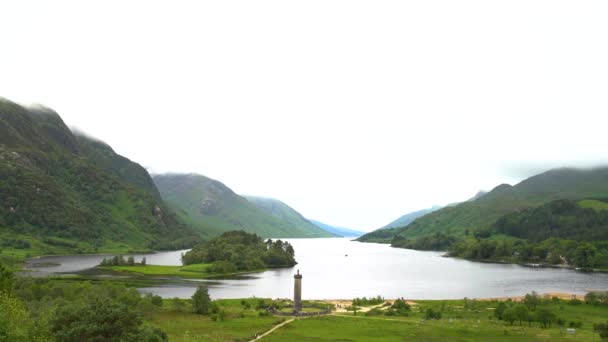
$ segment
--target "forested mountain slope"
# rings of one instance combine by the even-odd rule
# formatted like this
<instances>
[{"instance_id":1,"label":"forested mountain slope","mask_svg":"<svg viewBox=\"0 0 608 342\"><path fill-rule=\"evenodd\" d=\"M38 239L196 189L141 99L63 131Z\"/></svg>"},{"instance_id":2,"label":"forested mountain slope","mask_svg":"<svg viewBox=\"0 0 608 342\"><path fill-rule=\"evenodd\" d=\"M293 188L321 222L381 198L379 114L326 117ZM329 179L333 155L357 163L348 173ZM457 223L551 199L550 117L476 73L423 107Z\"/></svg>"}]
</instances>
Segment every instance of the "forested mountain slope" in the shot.
<instances>
[{"instance_id":1,"label":"forested mountain slope","mask_svg":"<svg viewBox=\"0 0 608 342\"><path fill-rule=\"evenodd\" d=\"M6 100L0 100L0 201L0 236L23 248L35 248L43 252L51 252L56 248L73 251L117 250L177 248L194 244L199 238L190 228L180 223L166 208L153 184L146 181L150 177L142 167L113 152L109 146L82 136L76 137L68 128L56 112L43 108L26 108ZM9 244L6 248L16 247Z\"/></svg>"},{"instance_id":2,"label":"forested mountain slope","mask_svg":"<svg viewBox=\"0 0 608 342\"><path fill-rule=\"evenodd\" d=\"M608 168L585 169L563 168L551 170L529 178L514 186L504 184L498 186L483 196L475 200L444 208L417 219L405 228L395 230L396 235L408 238L440 233L457 236L462 236L480 230L488 229L497 219L506 214L533 207L559 199L608 198Z\"/></svg>"}]
</instances>

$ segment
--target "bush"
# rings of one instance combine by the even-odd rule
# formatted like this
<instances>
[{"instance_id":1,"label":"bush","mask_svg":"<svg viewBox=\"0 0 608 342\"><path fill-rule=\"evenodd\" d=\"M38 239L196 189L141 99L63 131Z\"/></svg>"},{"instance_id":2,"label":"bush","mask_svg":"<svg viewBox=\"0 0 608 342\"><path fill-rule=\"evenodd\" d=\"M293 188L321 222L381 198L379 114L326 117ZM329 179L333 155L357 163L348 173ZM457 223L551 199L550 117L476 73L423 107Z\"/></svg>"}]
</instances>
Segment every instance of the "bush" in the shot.
<instances>
[{"instance_id":1,"label":"bush","mask_svg":"<svg viewBox=\"0 0 608 342\"><path fill-rule=\"evenodd\" d=\"M256 305L256 310L265 310L267 308L267 304L266 304L264 299L258 299Z\"/></svg>"},{"instance_id":2,"label":"bush","mask_svg":"<svg viewBox=\"0 0 608 342\"><path fill-rule=\"evenodd\" d=\"M9 292L12 290L14 282L14 273L2 264L0 262L0 292L4 291Z\"/></svg>"},{"instance_id":3,"label":"bush","mask_svg":"<svg viewBox=\"0 0 608 342\"><path fill-rule=\"evenodd\" d=\"M436 311L431 308L427 308L426 312L425 313L425 319L429 320L432 319L438 320L441 319L442 315L440 311Z\"/></svg>"},{"instance_id":4,"label":"bush","mask_svg":"<svg viewBox=\"0 0 608 342\"><path fill-rule=\"evenodd\" d=\"M173 310L179 312L183 312L185 307L185 303L182 299L175 297L172 301Z\"/></svg>"},{"instance_id":5,"label":"bush","mask_svg":"<svg viewBox=\"0 0 608 342\"><path fill-rule=\"evenodd\" d=\"M57 341L92 341L145 340L168 341L166 334L158 329L150 328L144 325L139 315L127 306L118 302L114 302L108 298L97 297L83 303L77 301L61 307L56 310L51 323L51 329L55 336Z\"/></svg>"},{"instance_id":6,"label":"bush","mask_svg":"<svg viewBox=\"0 0 608 342\"><path fill-rule=\"evenodd\" d=\"M162 297L161 297L157 295L153 295L150 299L151 303L156 306L158 307L162 307L163 305L163 301Z\"/></svg>"},{"instance_id":7,"label":"bush","mask_svg":"<svg viewBox=\"0 0 608 342\"><path fill-rule=\"evenodd\" d=\"M579 329L583 327L583 325L582 321L570 321L568 325L571 328L579 328Z\"/></svg>"},{"instance_id":8,"label":"bush","mask_svg":"<svg viewBox=\"0 0 608 342\"><path fill-rule=\"evenodd\" d=\"M365 313L365 316L378 316L383 314L383 311L377 308L375 308L370 310Z\"/></svg>"}]
</instances>

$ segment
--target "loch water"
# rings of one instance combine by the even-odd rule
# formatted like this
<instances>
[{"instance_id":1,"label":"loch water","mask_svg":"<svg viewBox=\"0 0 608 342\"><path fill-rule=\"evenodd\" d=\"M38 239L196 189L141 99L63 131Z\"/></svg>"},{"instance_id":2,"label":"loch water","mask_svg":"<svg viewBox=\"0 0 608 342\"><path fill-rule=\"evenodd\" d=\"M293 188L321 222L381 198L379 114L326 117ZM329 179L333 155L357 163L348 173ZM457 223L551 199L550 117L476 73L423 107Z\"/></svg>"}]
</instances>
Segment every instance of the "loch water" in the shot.
<instances>
[{"instance_id":1,"label":"loch water","mask_svg":"<svg viewBox=\"0 0 608 342\"><path fill-rule=\"evenodd\" d=\"M287 239L294 247L298 264L292 268L275 269L233 277L229 279L197 280L186 282L170 282L161 286L142 288L141 292L150 292L168 298L176 297L190 298L200 282L207 284L212 298L235 298L256 297L289 298L293 293L293 276L298 268L303 275L303 299L346 299L381 295L386 298L444 299L487 298L523 295L534 290L540 293L559 292L583 294L589 290L608 289L608 273L586 273L573 270L548 268L533 268L509 264L483 263L444 257L442 252L431 252L392 248L385 244L362 243L346 238L322 238L318 239ZM52 256L29 260L25 267L40 275L58 273L78 273L94 267L107 255L79 255L75 256ZM171 265L180 265L183 250L134 256L137 261L145 256L148 264Z\"/></svg>"}]
</instances>

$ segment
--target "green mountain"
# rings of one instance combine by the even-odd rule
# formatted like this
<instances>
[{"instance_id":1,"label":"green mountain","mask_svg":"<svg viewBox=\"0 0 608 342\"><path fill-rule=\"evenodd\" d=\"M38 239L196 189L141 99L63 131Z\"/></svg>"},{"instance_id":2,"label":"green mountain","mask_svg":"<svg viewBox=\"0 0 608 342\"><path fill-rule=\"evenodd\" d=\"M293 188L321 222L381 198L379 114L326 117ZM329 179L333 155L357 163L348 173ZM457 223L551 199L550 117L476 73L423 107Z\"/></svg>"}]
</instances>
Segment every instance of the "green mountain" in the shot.
<instances>
[{"instance_id":1,"label":"green mountain","mask_svg":"<svg viewBox=\"0 0 608 342\"><path fill-rule=\"evenodd\" d=\"M155 175L153 179L159 190L163 199L175 210L181 218L192 225L202 234L209 237L216 236L231 230L243 230L250 233L255 233L263 237L281 238L306 237L326 237L330 235L306 220L294 210L284 205L292 211L274 214L268 211L234 192L221 182L196 174L167 174L165 175Z\"/></svg>"},{"instance_id":2,"label":"green mountain","mask_svg":"<svg viewBox=\"0 0 608 342\"><path fill-rule=\"evenodd\" d=\"M402 216L388 224L379 229L404 227L408 225L418 218L440 209L440 206L434 206L430 208L417 211L412 212Z\"/></svg>"},{"instance_id":3,"label":"green mountain","mask_svg":"<svg viewBox=\"0 0 608 342\"><path fill-rule=\"evenodd\" d=\"M304 217L298 212L281 201L275 199L250 196L245 196L246 199L268 214L277 219L292 232L298 235L297 237L308 237L312 238L319 237L335 237L336 235L326 231L317 226Z\"/></svg>"},{"instance_id":4,"label":"green mountain","mask_svg":"<svg viewBox=\"0 0 608 342\"><path fill-rule=\"evenodd\" d=\"M157 190L148 182L149 176L142 167L113 152L109 146L81 135L77 136L70 131L57 113L46 108L26 108L5 100L0 100L0 193L0 238L12 241L14 246L3 246L9 249L14 247L31 248L44 253L58 251L131 250L177 248L194 244L198 238L190 228L180 223L166 208L163 202L159 199Z\"/></svg>"},{"instance_id":5,"label":"green mountain","mask_svg":"<svg viewBox=\"0 0 608 342\"><path fill-rule=\"evenodd\" d=\"M145 190L158 199L160 199L160 194L151 177L145 168L123 156L117 154L110 146L103 142L87 136L80 132L75 131L74 135L80 147L80 151L98 165L109 171L125 182Z\"/></svg>"},{"instance_id":6,"label":"green mountain","mask_svg":"<svg viewBox=\"0 0 608 342\"><path fill-rule=\"evenodd\" d=\"M311 222L322 229L334 235L341 237L358 237L364 234L366 233L364 232L355 230L347 228L342 227L338 227L326 224L319 221L314 220L310 220L310 223Z\"/></svg>"},{"instance_id":7,"label":"green mountain","mask_svg":"<svg viewBox=\"0 0 608 342\"><path fill-rule=\"evenodd\" d=\"M405 227L418 218L440 209L442 208L438 206L434 206L431 208L425 209L412 212L402 216L383 227L359 237L356 241L367 242L390 243L393 238L401 229L397 229Z\"/></svg>"},{"instance_id":8,"label":"green mountain","mask_svg":"<svg viewBox=\"0 0 608 342\"><path fill-rule=\"evenodd\" d=\"M575 200L589 198L608 198L608 168L583 169L561 168L548 171L529 178L513 186L506 184L499 185L491 191L476 199L440 209L417 219L406 227L394 229L391 233L393 237L398 236L402 238L417 238L438 233L461 237L481 231L489 230L493 223L506 214L541 205L559 199L568 199Z\"/></svg>"},{"instance_id":9,"label":"green mountain","mask_svg":"<svg viewBox=\"0 0 608 342\"><path fill-rule=\"evenodd\" d=\"M504 215L493 225L492 230L497 233L537 242L552 238L556 238L580 241L593 241L608 240L608 203L600 200L587 199L582 201L562 200L556 200L540 206Z\"/></svg>"},{"instance_id":10,"label":"green mountain","mask_svg":"<svg viewBox=\"0 0 608 342\"><path fill-rule=\"evenodd\" d=\"M608 270L608 204L605 200L593 199L578 200L560 199L535 207L507 214L498 219L487 232L457 241L453 238L440 233L410 241L396 237L392 242L392 246L423 249L449 248L449 255L474 260L573 266L588 270L596 269Z\"/></svg>"}]
</instances>

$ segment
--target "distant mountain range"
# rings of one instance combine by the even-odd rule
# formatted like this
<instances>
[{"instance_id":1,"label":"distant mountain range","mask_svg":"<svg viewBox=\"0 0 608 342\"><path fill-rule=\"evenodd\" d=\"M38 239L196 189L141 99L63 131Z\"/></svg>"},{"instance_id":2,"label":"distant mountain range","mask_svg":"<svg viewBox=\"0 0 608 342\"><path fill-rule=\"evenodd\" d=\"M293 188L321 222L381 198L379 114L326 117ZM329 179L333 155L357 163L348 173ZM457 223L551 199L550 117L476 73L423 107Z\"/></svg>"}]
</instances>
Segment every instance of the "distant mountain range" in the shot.
<instances>
[{"instance_id":1,"label":"distant mountain range","mask_svg":"<svg viewBox=\"0 0 608 342\"><path fill-rule=\"evenodd\" d=\"M328 232L333 234L337 236L346 237L358 237L366 233L364 232L355 230L347 228L333 226L314 220L310 220L312 223Z\"/></svg>"},{"instance_id":2,"label":"distant mountain range","mask_svg":"<svg viewBox=\"0 0 608 342\"><path fill-rule=\"evenodd\" d=\"M198 174L167 174L165 175L155 175L153 179L163 199L176 211L180 218L191 225L204 236L216 236L224 232L232 230L242 230L265 237L280 238L329 237L333 235L319 228L306 219L296 211L282 202L272 199L253 197L244 197L237 194L224 184L220 182Z\"/></svg>"},{"instance_id":3,"label":"distant mountain range","mask_svg":"<svg viewBox=\"0 0 608 342\"><path fill-rule=\"evenodd\" d=\"M374 242L389 243L393 238L398 230L398 229L406 227L416 219L442 208L439 206L433 206L433 207L416 211L406 214L402 216L385 226L363 235L358 238L357 241L366 242Z\"/></svg>"},{"instance_id":4,"label":"distant mountain range","mask_svg":"<svg viewBox=\"0 0 608 342\"><path fill-rule=\"evenodd\" d=\"M54 251L87 252L103 250L132 250L180 248L192 245L199 240L198 235L174 216L162 200L147 171L137 163L117 154L106 144L82 135L74 134L65 124L56 112L45 108L26 108L6 100L0 100L0 191L0 238L4 241L11 241L20 246L27 246L42 253L49 253Z\"/></svg>"},{"instance_id":5,"label":"distant mountain range","mask_svg":"<svg viewBox=\"0 0 608 342\"><path fill-rule=\"evenodd\" d=\"M417 211L412 212L404 215L393 221L380 229L403 227L408 225L416 219L430 213L442 208L439 206L434 206L430 208Z\"/></svg>"}]
</instances>

